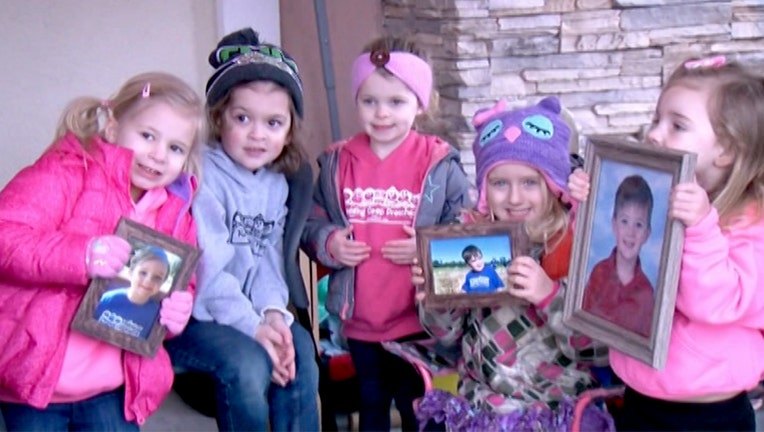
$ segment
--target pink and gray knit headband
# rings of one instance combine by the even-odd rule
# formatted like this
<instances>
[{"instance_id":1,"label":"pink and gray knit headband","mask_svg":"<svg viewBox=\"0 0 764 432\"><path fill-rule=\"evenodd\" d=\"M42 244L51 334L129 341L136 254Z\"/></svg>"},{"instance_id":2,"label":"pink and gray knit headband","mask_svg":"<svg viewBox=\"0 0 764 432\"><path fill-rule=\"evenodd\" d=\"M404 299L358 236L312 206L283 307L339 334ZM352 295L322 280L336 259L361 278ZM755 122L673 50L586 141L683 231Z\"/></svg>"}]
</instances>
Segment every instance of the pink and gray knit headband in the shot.
<instances>
[{"instance_id":1,"label":"pink and gray knit headband","mask_svg":"<svg viewBox=\"0 0 764 432\"><path fill-rule=\"evenodd\" d=\"M417 97L420 104L424 110L428 108L433 81L432 70L428 63L418 56L408 52L397 51L389 52L382 50L377 50L370 53L364 53L357 57L352 66L352 94L356 99L360 87L367 78L378 68L383 68L402 81Z\"/></svg>"}]
</instances>

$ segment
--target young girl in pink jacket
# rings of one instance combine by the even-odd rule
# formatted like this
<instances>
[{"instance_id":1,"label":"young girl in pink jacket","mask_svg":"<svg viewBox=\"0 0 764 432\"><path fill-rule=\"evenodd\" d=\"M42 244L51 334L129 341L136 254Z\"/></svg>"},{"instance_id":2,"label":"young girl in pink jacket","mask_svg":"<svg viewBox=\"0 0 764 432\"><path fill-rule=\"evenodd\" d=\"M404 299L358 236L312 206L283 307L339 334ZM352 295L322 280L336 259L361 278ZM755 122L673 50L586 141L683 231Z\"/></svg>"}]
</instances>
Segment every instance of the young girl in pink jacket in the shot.
<instances>
[{"instance_id":1,"label":"young girl in pink jacket","mask_svg":"<svg viewBox=\"0 0 764 432\"><path fill-rule=\"evenodd\" d=\"M0 193L0 347L0 407L8 430L105 430L136 431L169 393L174 374L167 354L162 347L154 358L145 358L69 329L92 277L114 278L129 260L131 244L113 234L120 218L124 216L195 246L197 232L189 209L196 186L198 155L204 122L202 102L194 90L178 78L164 73L148 73L132 77L109 101L84 96L72 102L65 111L54 142L35 163L21 170ZM191 314L193 283L186 292L175 292L161 302L159 322L173 335L182 332Z\"/></svg>"},{"instance_id":2,"label":"young girl in pink jacket","mask_svg":"<svg viewBox=\"0 0 764 432\"><path fill-rule=\"evenodd\" d=\"M694 181L675 185L670 198L670 215L686 226L679 285L666 367L658 371L614 349L610 351L610 365L627 386L622 417L616 418L620 430L755 430L755 418L746 391L756 386L764 372L764 276L760 271L764 256L764 219L762 213L764 202L764 78L721 56L686 61L671 75L660 96L647 140L650 145L693 152L698 155ZM590 179L583 171L576 171L569 180L572 195L581 201L588 197Z\"/></svg>"}]
</instances>

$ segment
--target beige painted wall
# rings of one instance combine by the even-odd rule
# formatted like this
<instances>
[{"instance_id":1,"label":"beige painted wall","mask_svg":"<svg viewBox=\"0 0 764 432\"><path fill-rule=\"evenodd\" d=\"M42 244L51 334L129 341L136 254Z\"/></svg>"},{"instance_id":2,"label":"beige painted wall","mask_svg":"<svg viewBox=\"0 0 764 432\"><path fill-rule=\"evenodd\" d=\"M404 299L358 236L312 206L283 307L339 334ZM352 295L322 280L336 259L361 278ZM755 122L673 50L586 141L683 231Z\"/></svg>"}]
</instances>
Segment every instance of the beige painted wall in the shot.
<instances>
[{"instance_id":1,"label":"beige painted wall","mask_svg":"<svg viewBox=\"0 0 764 432\"><path fill-rule=\"evenodd\" d=\"M72 98L85 95L107 98L130 76L149 70L163 70L178 75L202 93L210 69L205 59L218 38L216 26L216 3L208 1L168 0L25 0L21 1L4 1L0 18L0 155L0 186L4 186L18 170L34 161L51 141L61 111Z\"/></svg>"},{"instance_id":2,"label":"beige painted wall","mask_svg":"<svg viewBox=\"0 0 764 432\"><path fill-rule=\"evenodd\" d=\"M282 44L298 60L305 83L306 123L310 156L314 157L331 142L330 124L320 60L313 0L65 0L4 1L0 17L0 110L0 187L4 186L21 168L33 162L50 143L59 117L66 104L73 98L84 95L107 98L128 78L143 71L162 70L179 75L202 93L211 70L205 58L222 35L247 25L259 30L264 40ZM381 33L381 3L376 1L327 0L342 136L350 135L358 129L349 89L349 69L352 61L365 43Z\"/></svg>"}]
</instances>

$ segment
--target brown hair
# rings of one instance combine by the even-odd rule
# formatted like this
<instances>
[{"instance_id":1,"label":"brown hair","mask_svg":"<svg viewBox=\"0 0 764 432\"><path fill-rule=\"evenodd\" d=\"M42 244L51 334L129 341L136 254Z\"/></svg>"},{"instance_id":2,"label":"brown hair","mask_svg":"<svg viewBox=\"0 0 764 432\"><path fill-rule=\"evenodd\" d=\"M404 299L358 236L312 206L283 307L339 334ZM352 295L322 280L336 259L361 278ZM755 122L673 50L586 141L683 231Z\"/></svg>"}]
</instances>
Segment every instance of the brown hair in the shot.
<instances>
[{"instance_id":1,"label":"brown hair","mask_svg":"<svg viewBox=\"0 0 764 432\"><path fill-rule=\"evenodd\" d=\"M465 263L469 264L471 260L483 257L482 256L482 252L480 248L475 245L470 244L462 250L462 257Z\"/></svg>"},{"instance_id":2,"label":"brown hair","mask_svg":"<svg viewBox=\"0 0 764 432\"><path fill-rule=\"evenodd\" d=\"M97 136L104 139L105 126L110 117L117 121L134 114L157 102L164 103L192 118L196 125L196 132L183 171L198 177L201 175L201 143L205 136L205 126L203 104L198 94L186 83L176 76L161 72L149 72L134 76L121 86L115 95L107 101L93 97L80 97L70 102L63 112L56 131L54 142L70 132L76 135L87 151L91 143L92 139ZM150 85L149 96L143 98L144 86Z\"/></svg>"},{"instance_id":3,"label":"brown hair","mask_svg":"<svg viewBox=\"0 0 764 432\"><path fill-rule=\"evenodd\" d=\"M716 191L709 191L709 197L717 209L724 224L732 217L742 211L747 204L755 204L757 212L757 217L761 217L764 203L764 77L755 74L738 63L726 61L722 66L688 67L686 61L676 69L669 78L663 90L676 86L684 86L695 89L707 89L710 93L707 109L709 119L718 142L735 156L735 160L722 187ZM688 59L694 61L699 59Z\"/></svg>"},{"instance_id":4,"label":"brown hair","mask_svg":"<svg viewBox=\"0 0 764 432\"><path fill-rule=\"evenodd\" d=\"M307 159L306 153L304 148L303 127L302 119L297 113L292 98L288 97L291 123L287 138L287 142L281 153L269 166L276 171L288 174L295 173ZM231 100L231 95L236 89L256 83L269 83L275 87L283 89L289 97L290 93L287 89L274 81L264 80L256 80L235 85L215 104L207 107L207 114L209 126L209 137L208 146L215 148L221 140L222 125L224 113Z\"/></svg>"},{"instance_id":5,"label":"brown hair","mask_svg":"<svg viewBox=\"0 0 764 432\"><path fill-rule=\"evenodd\" d=\"M644 178L639 175L632 175L623 179L617 189L615 197L615 203L613 211L613 219L615 220L618 211L626 205L631 203L639 205L643 207L647 210L647 226L651 228L651 218L653 207L653 196L650 187Z\"/></svg>"}]
</instances>

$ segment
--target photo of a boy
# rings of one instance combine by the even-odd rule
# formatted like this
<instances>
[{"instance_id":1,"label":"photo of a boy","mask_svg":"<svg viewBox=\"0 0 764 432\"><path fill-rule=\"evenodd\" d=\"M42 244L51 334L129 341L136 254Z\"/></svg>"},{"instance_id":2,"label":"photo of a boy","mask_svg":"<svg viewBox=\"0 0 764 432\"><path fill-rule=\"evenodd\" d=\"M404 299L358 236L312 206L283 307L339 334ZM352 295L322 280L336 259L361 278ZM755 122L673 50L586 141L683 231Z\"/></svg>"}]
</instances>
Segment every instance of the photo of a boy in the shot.
<instances>
[{"instance_id":1,"label":"photo of a boy","mask_svg":"<svg viewBox=\"0 0 764 432\"><path fill-rule=\"evenodd\" d=\"M494 292L505 286L504 283L497 273L493 265L486 265L483 259L482 251L476 245L469 245L462 250L462 257L470 269L466 275L465 280L462 286L462 291L466 293L489 293Z\"/></svg>"},{"instance_id":2,"label":"photo of a boy","mask_svg":"<svg viewBox=\"0 0 764 432\"><path fill-rule=\"evenodd\" d=\"M147 338L158 315L160 303L155 297L169 276L171 268L167 253L161 248L154 246L147 246L136 250L129 263L129 281L119 278L114 278L101 298L96 308L94 317L97 321L123 333L142 338Z\"/></svg>"},{"instance_id":3,"label":"photo of a boy","mask_svg":"<svg viewBox=\"0 0 764 432\"><path fill-rule=\"evenodd\" d=\"M616 243L610 255L595 265L585 288L583 300L583 309L631 331L646 337L650 335L654 305L654 291L652 285L642 269L639 256L641 249L651 234L651 221L653 206L653 197L651 189L645 179L639 175L632 175L625 178L620 184L616 192L612 221L612 228Z\"/></svg>"}]
</instances>

